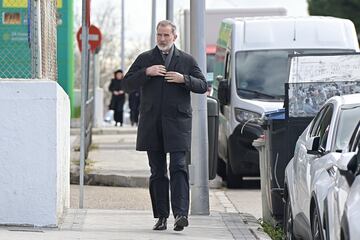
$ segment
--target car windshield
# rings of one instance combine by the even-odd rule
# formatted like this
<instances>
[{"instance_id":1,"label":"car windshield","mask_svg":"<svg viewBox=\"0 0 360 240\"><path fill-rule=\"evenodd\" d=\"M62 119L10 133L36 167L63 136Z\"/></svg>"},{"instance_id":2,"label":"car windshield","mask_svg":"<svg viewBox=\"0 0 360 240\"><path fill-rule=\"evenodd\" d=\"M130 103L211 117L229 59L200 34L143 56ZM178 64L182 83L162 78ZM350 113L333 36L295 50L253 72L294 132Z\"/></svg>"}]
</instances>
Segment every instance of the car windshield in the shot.
<instances>
[{"instance_id":1,"label":"car windshield","mask_svg":"<svg viewBox=\"0 0 360 240\"><path fill-rule=\"evenodd\" d=\"M335 150L339 152L347 148L352 134L360 118L360 105L354 105L352 106L346 106L342 107L340 114L335 141Z\"/></svg>"},{"instance_id":2,"label":"car windshield","mask_svg":"<svg viewBox=\"0 0 360 240\"><path fill-rule=\"evenodd\" d=\"M240 97L248 99L266 99L283 100L285 94L284 87L284 83L287 82L288 76L288 58L289 54L308 54L346 52L345 50L311 49L306 50L298 49L294 49L290 50L272 50L250 51L240 51L236 53L235 58L236 58L235 62L236 66L235 68L237 92ZM346 51L351 52L353 51Z\"/></svg>"}]
</instances>

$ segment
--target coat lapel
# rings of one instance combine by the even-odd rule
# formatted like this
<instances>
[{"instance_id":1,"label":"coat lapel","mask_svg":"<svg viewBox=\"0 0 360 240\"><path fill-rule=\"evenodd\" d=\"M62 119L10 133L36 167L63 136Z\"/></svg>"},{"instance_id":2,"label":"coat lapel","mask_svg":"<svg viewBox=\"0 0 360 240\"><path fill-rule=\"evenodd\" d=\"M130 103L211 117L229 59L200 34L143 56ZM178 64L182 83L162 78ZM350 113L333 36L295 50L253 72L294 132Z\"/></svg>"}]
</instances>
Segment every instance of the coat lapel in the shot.
<instances>
[{"instance_id":1,"label":"coat lapel","mask_svg":"<svg viewBox=\"0 0 360 240\"><path fill-rule=\"evenodd\" d=\"M152 49L151 57L151 61L153 64L157 64L161 65L160 64L164 65L164 61L161 55L160 51L157 46L156 47Z\"/></svg>"},{"instance_id":2,"label":"coat lapel","mask_svg":"<svg viewBox=\"0 0 360 240\"><path fill-rule=\"evenodd\" d=\"M156 47L152 49L151 58L151 62L153 62L155 64L160 64L164 65L165 63L162 57L159 49L157 48L159 47ZM174 45L174 50L172 58L169 65L168 70L174 71L175 70L177 65L179 61L180 52Z\"/></svg>"},{"instance_id":3,"label":"coat lapel","mask_svg":"<svg viewBox=\"0 0 360 240\"><path fill-rule=\"evenodd\" d=\"M174 45L174 50L172 58L169 65L168 69L173 71L174 70L176 69L176 66L179 61L180 52Z\"/></svg>"}]
</instances>

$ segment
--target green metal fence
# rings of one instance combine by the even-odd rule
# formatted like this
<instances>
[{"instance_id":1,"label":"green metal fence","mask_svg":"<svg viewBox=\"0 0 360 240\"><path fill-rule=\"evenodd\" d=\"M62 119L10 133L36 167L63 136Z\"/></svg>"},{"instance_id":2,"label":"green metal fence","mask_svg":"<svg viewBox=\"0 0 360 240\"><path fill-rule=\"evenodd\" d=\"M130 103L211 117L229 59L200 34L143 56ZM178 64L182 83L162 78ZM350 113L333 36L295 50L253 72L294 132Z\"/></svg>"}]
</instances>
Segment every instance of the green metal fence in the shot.
<instances>
[{"instance_id":1,"label":"green metal fence","mask_svg":"<svg viewBox=\"0 0 360 240\"><path fill-rule=\"evenodd\" d=\"M50 0L0 0L0 15L1 19L0 28L0 78L6 79L11 78L43 78L57 80L56 48L57 39L56 36L57 14L57 5L62 1Z\"/></svg>"}]
</instances>

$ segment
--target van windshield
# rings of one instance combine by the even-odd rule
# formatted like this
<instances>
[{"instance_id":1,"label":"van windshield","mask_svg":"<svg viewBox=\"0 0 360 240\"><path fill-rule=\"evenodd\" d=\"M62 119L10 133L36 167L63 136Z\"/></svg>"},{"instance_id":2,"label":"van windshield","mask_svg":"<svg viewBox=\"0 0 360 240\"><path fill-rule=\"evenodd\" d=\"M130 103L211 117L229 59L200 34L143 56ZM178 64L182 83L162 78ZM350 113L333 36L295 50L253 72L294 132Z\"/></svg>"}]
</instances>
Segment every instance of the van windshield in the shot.
<instances>
[{"instance_id":1,"label":"van windshield","mask_svg":"<svg viewBox=\"0 0 360 240\"><path fill-rule=\"evenodd\" d=\"M284 84L288 78L288 58L289 54L308 54L350 52L354 51L338 50L334 49L330 50L326 49L310 49L306 50L296 49L290 50L271 50L249 51L240 51L235 54L235 71L237 92L240 97L248 99L265 99L269 100L272 99L276 101L279 100L283 100L285 95Z\"/></svg>"},{"instance_id":2,"label":"van windshield","mask_svg":"<svg viewBox=\"0 0 360 240\"><path fill-rule=\"evenodd\" d=\"M206 61L207 65L206 68L207 72L214 72L215 55L216 54L207 54L206 57Z\"/></svg>"}]
</instances>

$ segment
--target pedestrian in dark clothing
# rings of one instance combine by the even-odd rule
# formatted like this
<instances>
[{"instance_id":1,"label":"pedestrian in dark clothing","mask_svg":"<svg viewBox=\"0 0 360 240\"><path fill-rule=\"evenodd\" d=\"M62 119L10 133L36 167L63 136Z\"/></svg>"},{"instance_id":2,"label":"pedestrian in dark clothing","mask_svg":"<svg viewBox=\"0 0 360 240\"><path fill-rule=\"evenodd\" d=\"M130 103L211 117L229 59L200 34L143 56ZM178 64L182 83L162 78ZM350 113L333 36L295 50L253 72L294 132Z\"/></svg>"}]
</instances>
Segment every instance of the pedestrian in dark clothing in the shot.
<instances>
[{"instance_id":1,"label":"pedestrian in dark clothing","mask_svg":"<svg viewBox=\"0 0 360 240\"><path fill-rule=\"evenodd\" d=\"M130 93L129 96L129 100L130 116L131 126L136 125L138 125L139 108L140 102L140 91L138 90L135 91Z\"/></svg>"},{"instance_id":2,"label":"pedestrian in dark clothing","mask_svg":"<svg viewBox=\"0 0 360 240\"><path fill-rule=\"evenodd\" d=\"M109 86L109 91L112 92L112 95L110 104L109 109L114 110L114 115L115 127L119 123L121 127L123 124L123 108L125 100L125 92L124 92L122 84L123 80L123 72L122 70L118 70L114 72L114 77L111 81L110 85Z\"/></svg>"},{"instance_id":3,"label":"pedestrian in dark clothing","mask_svg":"<svg viewBox=\"0 0 360 240\"><path fill-rule=\"evenodd\" d=\"M207 92L207 84L205 78L193 57L186 53L177 49L174 44L177 37L176 32L176 26L168 20L158 22L157 29L157 46L150 50L139 55L130 68L123 81L125 90L130 92L139 88L141 93L140 112L136 149L140 151L147 151L151 171L150 182L150 193L154 217L158 219L152 230L165 230L167 226L167 219L169 215L169 183L171 192L171 205L173 214L175 218L174 231L182 231L188 224L189 196L189 183L186 156L186 152L190 151L191 137L192 112L190 98L190 92L203 93ZM168 178L166 157L166 153L170 153L170 183Z\"/></svg>"}]
</instances>

